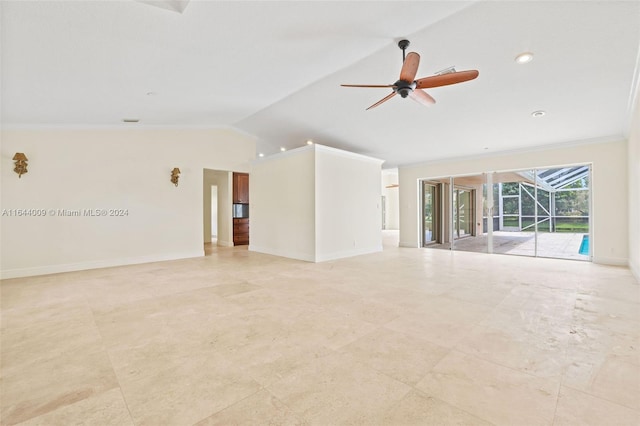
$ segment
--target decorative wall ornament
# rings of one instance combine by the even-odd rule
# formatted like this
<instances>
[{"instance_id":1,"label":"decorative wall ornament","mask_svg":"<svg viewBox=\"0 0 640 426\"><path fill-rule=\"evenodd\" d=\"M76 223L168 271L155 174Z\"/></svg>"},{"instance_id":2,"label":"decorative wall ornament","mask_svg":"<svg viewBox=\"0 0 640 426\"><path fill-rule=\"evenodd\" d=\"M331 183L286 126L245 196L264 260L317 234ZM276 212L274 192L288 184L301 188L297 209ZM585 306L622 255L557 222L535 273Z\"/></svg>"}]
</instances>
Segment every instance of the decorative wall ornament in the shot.
<instances>
[{"instance_id":1,"label":"decorative wall ornament","mask_svg":"<svg viewBox=\"0 0 640 426\"><path fill-rule=\"evenodd\" d=\"M173 169L171 173L171 181L177 188L180 172L181 174L179 167L178 169L177 167Z\"/></svg>"},{"instance_id":2,"label":"decorative wall ornament","mask_svg":"<svg viewBox=\"0 0 640 426\"><path fill-rule=\"evenodd\" d=\"M24 174L28 172L27 168L28 164L27 163L28 159L24 153L16 153L13 158L15 162L15 166L14 171L18 174L20 179L22 174Z\"/></svg>"}]
</instances>

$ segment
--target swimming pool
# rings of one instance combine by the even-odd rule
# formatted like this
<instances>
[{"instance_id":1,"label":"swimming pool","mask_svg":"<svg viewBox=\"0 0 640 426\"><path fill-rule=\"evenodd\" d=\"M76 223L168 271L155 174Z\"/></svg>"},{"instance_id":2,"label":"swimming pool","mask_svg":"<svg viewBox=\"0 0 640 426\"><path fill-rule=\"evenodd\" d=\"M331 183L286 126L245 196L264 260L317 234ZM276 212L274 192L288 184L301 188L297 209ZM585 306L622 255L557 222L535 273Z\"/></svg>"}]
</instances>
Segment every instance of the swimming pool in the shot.
<instances>
[{"instance_id":1,"label":"swimming pool","mask_svg":"<svg viewBox=\"0 0 640 426\"><path fill-rule=\"evenodd\" d=\"M579 254L584 255L589 255L590 246L589 241L589 235L584 235L579 249Z\"/></svg>"}]
</instances>

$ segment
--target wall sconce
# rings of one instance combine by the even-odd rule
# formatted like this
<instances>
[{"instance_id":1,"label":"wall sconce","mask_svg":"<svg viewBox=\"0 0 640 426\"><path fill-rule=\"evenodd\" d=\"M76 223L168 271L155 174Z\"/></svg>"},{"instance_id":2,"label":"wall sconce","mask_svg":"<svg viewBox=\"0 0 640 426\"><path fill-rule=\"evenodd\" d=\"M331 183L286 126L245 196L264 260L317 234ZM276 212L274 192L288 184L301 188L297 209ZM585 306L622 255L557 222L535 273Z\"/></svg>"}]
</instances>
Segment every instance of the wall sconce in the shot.
<instances>
[{"instance_id":1,"label":"wall sconce","mask_svg":"<svg viewBox=\"0 0 640 426\"><path fill-rule=\"evenodd\" d=\"M181 174L179 167L178 169L177 167L173 169L171 173L171 181L177 188L180 172Z\"/></svg>"},{"instance_id":2,"label":"wall sconce","mask_svg":"<svg viewBox=\"0 0 640 426\"><path fill-rule=\"evenodd\" d=\"M27 163L28 159L24 153L16 153L13 158L15 162L15 166L14 171L18 174L20 179L22 174L24 174L28 172L27 167Z\"/></svg>"}]
</instances>

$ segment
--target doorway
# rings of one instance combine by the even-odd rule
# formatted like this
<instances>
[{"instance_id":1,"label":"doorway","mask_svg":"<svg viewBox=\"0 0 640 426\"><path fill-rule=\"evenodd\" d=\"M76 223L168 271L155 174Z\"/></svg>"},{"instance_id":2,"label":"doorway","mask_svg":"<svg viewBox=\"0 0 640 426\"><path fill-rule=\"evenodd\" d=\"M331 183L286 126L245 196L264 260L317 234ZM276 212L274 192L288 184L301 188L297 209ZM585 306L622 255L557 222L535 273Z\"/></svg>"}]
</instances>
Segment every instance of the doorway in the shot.
<instances>
[{"instance_id":1,"label":"doorway","mask_svg":"<svg viewBox=\"0 0 640 426\"><path fill-rule=\"evenodd\" d=\"M422 246L450 249L452 242L477 234L474 226L476 215L476 190L467 180L456 182L457 178L443 178L422 181Z\"/></svg>"},{"instance_id":2,"label":"doorway","mask_svg":"<svg viewBox=\"0 0 640 426\"><path fill-rule=\"evenodd\" d=\"M233 228L232 215L232 173L228 171L205 169L203 171L203 205L203 238L204 244L210 247L220 246L227 247L233 246L232 235Z\"/></svg>"},{"instance_id":3,"label":"doorway","mask_svg":"<svg viewBox=\"0 0 640 426\"><path fill-rule=\"evenodd\" d=\"M211 242L213 245L217 245L218 229L218 185L211 185Z\"/></svg>"}]
</instances>

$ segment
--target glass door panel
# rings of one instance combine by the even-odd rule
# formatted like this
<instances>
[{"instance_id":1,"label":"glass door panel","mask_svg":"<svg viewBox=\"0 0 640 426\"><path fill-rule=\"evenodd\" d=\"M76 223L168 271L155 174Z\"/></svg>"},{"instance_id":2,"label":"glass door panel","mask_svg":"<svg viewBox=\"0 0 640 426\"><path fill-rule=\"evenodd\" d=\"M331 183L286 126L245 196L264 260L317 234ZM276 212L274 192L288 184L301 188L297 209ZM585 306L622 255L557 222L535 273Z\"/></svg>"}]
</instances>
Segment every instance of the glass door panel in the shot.
<instances>
[{"instance_id":1,"label":"glass door panel","mask_svg":"<svg viewBox=\"0 0 640 426\"><path fill-rule=\"evenodd\" d=\"M452 213L452 226L453 246L454 250L488 253L488 243L486 231L483 225L485 221L483 217L483 213L486 208L486 174L473 175L456 177L453 180L452 201L451 205Z\"/></svg>"},{"instance_id":2,"label":"glass door panel","mask_svg":"<svg viewBox=\"0 0 640 426\"><path fill-rule=\"evenodd\" d=\"M589 260L591 254L589 241L590 231L590 169L589 165L537 170L538 192L538 201L537 205L538 221L537 255L541 257L547 257L582 260Z\"/></svg>"},{"instance_id":3,"label":"glass door panel","mask_svg":"<svg viewBox=\"0 0 640 426\"><path fill-rule=\"evenodd\" d=\"M492 175L494 206L493 215L492 253L535 256L535 175L533 170L520 170L522 171L499 172Z\"/></svg>"},{"instance_id":4,"label":"glass door panel","mask_svg":"<svg viewBox=\"0 0 640 426\"><path fill-rule=\"evenodd\" d=\"M455 238L461 238L471 236L473 232L473 206L472 195L473 191L471 190L457 188L454 192L454 226Z\"/></svg>"},{"instance_id":5,"label":"glass door panel","mask_svg":"<svg viewBox=\"0 0 640 426\"><path fill-rule=\"evenodd\" d=\"M422 245L425 246L433 243L437 241L437 232L438 226L437 219L438 215L437 208L438 203L437 198L437 186L423 181L423 238Z\"/></svg>"},{"instance_id":6,"label":"glass door panel","mask_svg":"<svg viewBox=\"0 0 640 426\"><path fill-rule=\"evenodd\" d=\"M459 238L458 225L459 220L458 215L458 192L455 188L452 193L452 215L453 229L453 238L454 240Z\"/></svg>"}]
</instances>

